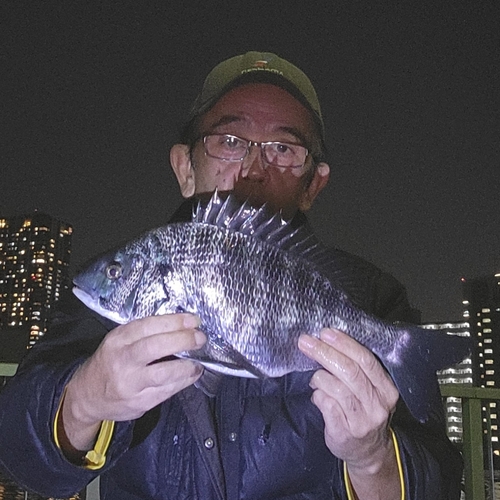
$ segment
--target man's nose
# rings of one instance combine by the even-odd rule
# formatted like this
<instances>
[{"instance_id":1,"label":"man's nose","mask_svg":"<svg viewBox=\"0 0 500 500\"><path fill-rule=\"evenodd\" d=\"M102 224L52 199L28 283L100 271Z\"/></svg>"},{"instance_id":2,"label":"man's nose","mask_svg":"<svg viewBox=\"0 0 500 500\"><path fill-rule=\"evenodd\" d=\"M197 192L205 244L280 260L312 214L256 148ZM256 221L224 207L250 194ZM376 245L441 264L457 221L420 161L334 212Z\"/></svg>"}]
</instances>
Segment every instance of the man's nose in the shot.
<instances>
[{"instance_id":1,"label":"man's nose","mask_svg":"<svg viewBox=\"0 0 500 500\"><path fill-rule=\"evenodd\" d=\"M262 151L260 145L254 145L250 147L250 151L243 161L241 169L242 177L246 177L253 180L258 180L264 178L267 174L267 166L264 161Z\"/></svg>"}]
</instances>

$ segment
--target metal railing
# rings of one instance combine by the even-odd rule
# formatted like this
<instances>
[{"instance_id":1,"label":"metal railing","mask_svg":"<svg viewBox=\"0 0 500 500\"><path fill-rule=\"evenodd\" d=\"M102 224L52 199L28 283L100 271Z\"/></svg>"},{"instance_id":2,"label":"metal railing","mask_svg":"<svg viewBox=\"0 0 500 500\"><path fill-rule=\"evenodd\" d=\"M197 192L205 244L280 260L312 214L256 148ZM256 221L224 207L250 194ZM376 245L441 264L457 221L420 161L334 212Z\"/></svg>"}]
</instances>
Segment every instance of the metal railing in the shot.
<instances>
[{"instance_id":1,"label":"metal railing","mask_svg":"<svg viewBox=\"0 0 500 500\"><path fill-rule=\"evenodd\" d=\"M462 402L462 426L463 432L462 437L464 465L465 500L486 500L485 483L485 474L484 467L485 461L483 416L482 411L483 401L500 401L500 389L472 387L461 384L446 384L440 386L442 396L461 398ZM490 492L491 498L495 499L493 473L493 467L491 464L490 473ZM486 457L492 463L492 457Z\"/></svg>"}]
</instances>

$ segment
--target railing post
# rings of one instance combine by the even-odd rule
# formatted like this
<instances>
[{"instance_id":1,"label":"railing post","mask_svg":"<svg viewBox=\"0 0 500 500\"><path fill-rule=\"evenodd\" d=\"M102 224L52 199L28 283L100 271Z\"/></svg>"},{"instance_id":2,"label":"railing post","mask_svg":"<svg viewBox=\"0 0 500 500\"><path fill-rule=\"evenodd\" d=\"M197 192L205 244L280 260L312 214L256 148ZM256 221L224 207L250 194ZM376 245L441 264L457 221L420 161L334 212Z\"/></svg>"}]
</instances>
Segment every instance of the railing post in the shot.
<instances>
[{"instance_id":1,"label":"railing post","mask_svg":"<svg viewBox=\"0 0 500 500\"><path fill-rule=\"evenodd\" d=\"M465 483L465 496L466 500L485 500L484 468L483 449L483 435L481 409L482 403L480 399L476 399L462 398L462 405L463 433L463 448Z\"/></svg>"},{"instance_id":2,"label":"railing post","mask_svg":"<svg viewBox=\"0 0 500 500\"><path fill-rule=\"evenodd\" d=\"M500 401L500 389L496 388L489 388L475 387L458 384L444 384L440 386L442 397L449 397L462 398L463 453L465 478L465 495L466 500L485 500L484 461L483 456L484 436L483 432L482 411L483 401L493 400Z\"/></svg>"},{"instance_id":3,"label":"railing post","mask_svg":"<svg viewBox=\"0 0 500 500\"><path fill-rule=\"evenodd\" d=\"M17 370L18 364L12 363L6 363L0 362L0 376L8 377L12 377L16 372Z\"/></svg>"}]
</instances>

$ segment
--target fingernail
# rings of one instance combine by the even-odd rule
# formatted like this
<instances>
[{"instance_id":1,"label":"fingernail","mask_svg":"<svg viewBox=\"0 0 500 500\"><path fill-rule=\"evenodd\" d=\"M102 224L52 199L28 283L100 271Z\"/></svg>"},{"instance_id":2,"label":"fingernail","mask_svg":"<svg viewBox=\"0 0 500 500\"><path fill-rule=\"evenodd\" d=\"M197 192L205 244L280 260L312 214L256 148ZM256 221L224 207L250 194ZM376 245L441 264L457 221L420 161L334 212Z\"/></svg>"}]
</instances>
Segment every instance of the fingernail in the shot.
<instances>
[{"instance_id":1,"label":"fingernail","mask_svg":"<svg viewBox=\"0 0 500 500\"><path fill-rule=\"evenodd\" d=\"M183 324L186 329L193 328L197 328L201 323L201 321L199 317L195 315L189 314L184 316Z\"/></svg>"},{"instance_id":2,"label":"fingernail","mask_svg":"<svg viewBox=\"0 0 500 500\"><path fill-rule=\"evenodd\" d=\"M324 329L320 332L320 336L321 340L326 341L329 343L335 343L338 337L336 331L331 329Z\"/></svg>"},{"instance_id":3,"label":"fingernail","mask_svg":"<svg viewBox=\"0 0 500 500\"><path fill-rule=\"evenodd\" d=\"M314 342L314 338L310 335L302 334L299 338L298 343L299 347L303 347L304 348L309 349L313 348Z\"/></svg>"},{"instance_id":4,"label":"fingernail","mask_svg":"<svg viewBox=\"0 0 500 500\"><path fill-rule=\"evenodd\" d=\"M207 338L204 333L198 330L197 329L194 333L195 341L197 346L201 346L205 344L207 340Z\"/></svg>"}]
</instances>

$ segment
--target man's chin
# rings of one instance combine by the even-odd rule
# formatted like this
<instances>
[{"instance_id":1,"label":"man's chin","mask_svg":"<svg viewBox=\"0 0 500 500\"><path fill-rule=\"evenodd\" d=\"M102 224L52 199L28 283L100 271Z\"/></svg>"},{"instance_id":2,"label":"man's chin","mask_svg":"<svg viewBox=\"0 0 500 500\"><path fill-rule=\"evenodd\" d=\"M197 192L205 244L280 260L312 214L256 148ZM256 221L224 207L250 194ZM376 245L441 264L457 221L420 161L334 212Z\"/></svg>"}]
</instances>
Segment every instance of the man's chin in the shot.
<instances>
[{"instance_id":1,"label":"man's chin","mask_svg":"<svg viewBox=\"0 0 500 500\"><path fill-rule=\"evenodd\" d=\"M267 201L261 194L259 195L255 190L249 191L244 191L240 189L234 189L225 191L217 190L217 194L218 194L220 198L224 199L230 195L238 201L238 202L243 203L247 202L254 207L258 208L265 204ZM197 193L196 198L203 202L207 202L213 197L214 191L209 192Z\"/></svg>"},{"instance_id":2,"label":"man's chin","mask_svg":"<svg viewBox=\"0 0 500 500\"><path fill-rule=\"evenodd\" d=\"M267 199L262 190L259 193L257 189L246 190L237 187L231 191L217 191L218 195L223 199L230 195L234 197L239 203L249 203L252 207L259 208L265 205L269 213L276 213L280 212L284 219L291 219L295 214L298 208L287 206L283 207L273 199ZM199 193L196 195L199 200L203 202L208 202L212 196L214 192L208 192L204 193Z\"/></svg>"}]
</instances>

